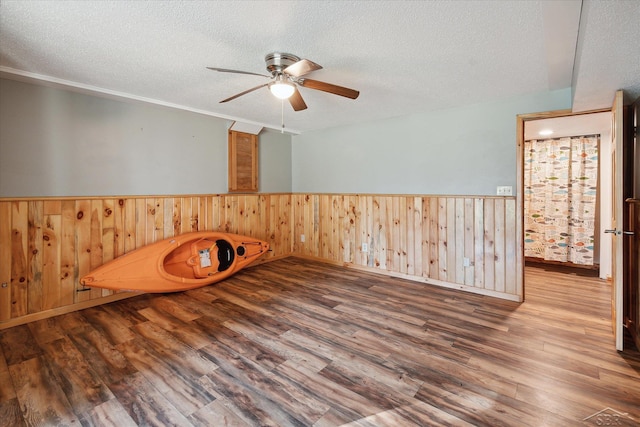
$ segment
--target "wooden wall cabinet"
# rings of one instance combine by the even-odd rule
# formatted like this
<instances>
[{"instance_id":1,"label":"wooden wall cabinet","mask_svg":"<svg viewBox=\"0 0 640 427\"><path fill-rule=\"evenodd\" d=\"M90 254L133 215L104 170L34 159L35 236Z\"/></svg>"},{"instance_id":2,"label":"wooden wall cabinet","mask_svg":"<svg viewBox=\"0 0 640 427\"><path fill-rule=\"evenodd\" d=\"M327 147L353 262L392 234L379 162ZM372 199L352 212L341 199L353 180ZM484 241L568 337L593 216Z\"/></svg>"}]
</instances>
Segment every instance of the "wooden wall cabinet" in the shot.
<instances>
[{"instance_id":1,"label":"wooden wall cabinet","mask_svg":"<svg viewBox=\"0 0 640 427\"><path fill-rule=\"evenodd\" d=\"M257 135L230 130L228 136L228 192L258 192L258 137Z\"/></svg>"}]
</instances>

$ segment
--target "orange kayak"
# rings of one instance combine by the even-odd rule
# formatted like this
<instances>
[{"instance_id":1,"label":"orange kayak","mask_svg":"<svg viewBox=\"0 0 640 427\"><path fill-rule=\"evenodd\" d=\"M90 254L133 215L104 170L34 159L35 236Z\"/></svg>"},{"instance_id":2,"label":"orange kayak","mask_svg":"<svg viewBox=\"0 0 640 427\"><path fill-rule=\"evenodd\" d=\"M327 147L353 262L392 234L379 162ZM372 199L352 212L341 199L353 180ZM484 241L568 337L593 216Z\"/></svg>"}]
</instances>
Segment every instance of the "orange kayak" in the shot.
<instances>
[{"instance_id":1,"label":"orange kayak","mask_svg":"<svg viewBox=\"0 0 640 427\"><path fill-rule=\"evenodd\" d=\"M177 292L205 286L225 279L246 266L270 249L267 242L235 234L219 232L208 232L204 231L184 234L157 242L137 249L108 262L81 278L80 282L83 286L119 290L125 290L149 292Z\"/></svg>"}]
</instances>

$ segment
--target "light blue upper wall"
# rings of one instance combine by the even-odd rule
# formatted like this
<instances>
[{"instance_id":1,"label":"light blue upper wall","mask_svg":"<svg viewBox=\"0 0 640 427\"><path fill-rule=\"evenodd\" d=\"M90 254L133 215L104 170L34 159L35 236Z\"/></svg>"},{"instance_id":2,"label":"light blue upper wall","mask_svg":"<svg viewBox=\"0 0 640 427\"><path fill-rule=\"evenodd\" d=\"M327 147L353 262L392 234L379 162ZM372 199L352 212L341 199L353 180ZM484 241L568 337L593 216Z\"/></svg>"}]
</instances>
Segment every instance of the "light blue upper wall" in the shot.
<instances>
[{"instance_id":1,"label":"light blue upper wall","mask_svg":"<svg viewBox=\"0 0 640 427\"><path fill-rule=\"evenodd\" d=\"M263 193L277 193L282 192L287 193L292 191L291 154L291 135L272 130L263 130L259 136L259 191Z\"/></svg>"},{"instance_id":2,"label":"light blue upper wall","mask_svg":"<svg viewBox=\"0 0 640 427\"><path fill-rule=\"evenodd\" d=\"M230 121L196 113L143 103L117 100L28 83L0 79L0 197L208 194L227 193L227 129ZM259 170L261 192L291 192L291 138L276 131L264 130L260 135Z\"/></svg>"},{"instance_id":3,"label":"light blue upper wall","mask_svg":"<svg viewBox=\"0 0 640 427\"><path fill-rule=\"evenodd\" d=\"M495 195L497 186L512 185L515 195L516 175L516 115L571 108L571 89L560 90L518 97L506 100L393 118L385 120L305 133L292 138L292 156L293 192L308 193L442 194L453 195Z\"/></svg>"},{"instance_id":4,"label":"light blue upper wall","mask_svg":"<svg viewBox=\"0 0 640 427\"><path fill-rule=\"evenodd\" d=\"M153 105L120 101L0 78L0 197L84 196L164 194L211 194L227 192L227 120ZM294 192L493 195L498 185L516 185L516 115L520 114L570 108L570 88L556 91L488 103L306 133L292 137L265 129L260 136L260 192Z\"/></svg>"}]
</instances>

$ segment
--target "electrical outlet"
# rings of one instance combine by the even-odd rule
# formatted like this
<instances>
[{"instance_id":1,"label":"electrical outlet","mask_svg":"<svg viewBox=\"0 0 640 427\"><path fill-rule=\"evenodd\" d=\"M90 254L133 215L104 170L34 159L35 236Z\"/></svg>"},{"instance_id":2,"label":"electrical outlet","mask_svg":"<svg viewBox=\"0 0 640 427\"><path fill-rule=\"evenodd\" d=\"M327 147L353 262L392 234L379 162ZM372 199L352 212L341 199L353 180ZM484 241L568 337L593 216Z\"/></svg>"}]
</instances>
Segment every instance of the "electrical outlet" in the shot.
<instances>
[{"instance_id":1,"label":"electrical outlet","mask_svg":"<svg viewBox=\"0 0 640 427\"><path fill-rule=\"evenodd\" d=\"M502 196L511 196L512 194L512 187L510 186L498 186L497 189L497 195Z\"/></svg>"},{"instance_id":2,"label":"electrical outlet","mask_svg":"<svg viewBox=\"0 0 640 427\"><path fill-rule=\"evenodd\" d=\"M362 243L362 247L361 248L362 252L368 252L368 244L366 243Z\"/></svg>"},{"instance_id":3,"label":"electrical outlet","mask_svg":"<svg viewBox=\"0 0 640 427\"><path fill-rule=\"evenodd\" d=\"M302 234L300 236L300 242L305 242L305 236L306 235Z\"/></svg>"}]
</instances>

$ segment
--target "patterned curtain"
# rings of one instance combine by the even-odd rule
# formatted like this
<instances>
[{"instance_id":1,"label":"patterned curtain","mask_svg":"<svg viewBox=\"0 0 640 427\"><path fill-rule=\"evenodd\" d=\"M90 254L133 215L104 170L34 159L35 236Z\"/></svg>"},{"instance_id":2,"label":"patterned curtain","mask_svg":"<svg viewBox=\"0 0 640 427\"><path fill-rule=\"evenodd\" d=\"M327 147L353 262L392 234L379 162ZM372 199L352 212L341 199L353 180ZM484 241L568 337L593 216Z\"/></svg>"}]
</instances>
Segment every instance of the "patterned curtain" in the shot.
<instances>
[{"instance_id":1,"label":"patterned curtain","mask_svg":"<svg viewBox=\"0 0 640 427\"><path fill-rule=\"evenodd\" d=\"M542 140L525 141L525 187L524 191L525 227L525 256L585 265L593 265L594 232L595 226L598 174L598 153L599 135Z\"/></svg>"}]
</instances>

